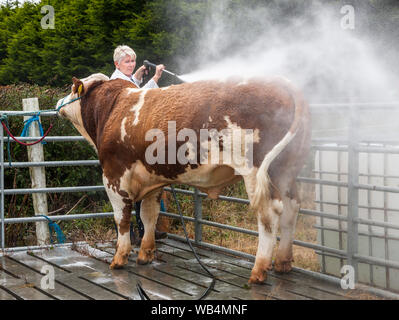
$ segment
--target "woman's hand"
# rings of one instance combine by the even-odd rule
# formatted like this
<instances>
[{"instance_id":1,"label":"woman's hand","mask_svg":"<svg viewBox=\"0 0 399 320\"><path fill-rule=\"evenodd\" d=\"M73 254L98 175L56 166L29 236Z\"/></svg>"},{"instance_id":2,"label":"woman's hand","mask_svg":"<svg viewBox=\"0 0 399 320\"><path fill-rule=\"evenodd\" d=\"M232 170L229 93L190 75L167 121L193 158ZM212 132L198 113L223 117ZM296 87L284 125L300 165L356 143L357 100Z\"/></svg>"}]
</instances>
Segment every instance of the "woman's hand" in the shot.
<instances>
[{"instance_id":1,"label":"woman's hand","mask_svg":"<svg viewBox=\"0 0 399 320\"><path fill-rule=\"evenodd\" d=\"M165 66L162 64L156 66L155 74L152 79L157 83L160 78L164 69L165 69Z\"/></svg>"},{"instance_id":2,"label":"woman's hand","mask_svg":"<svg viewBox=\"0 0 399 320\"><path fill-rule=\"evenodd\" d=\"M134 76L137 80L142 81L142 80L144 73L147 74L148 74L148 71L144 65L142 66L138 69L137 70L134 74Z\"/></svg>"}]
</instances>

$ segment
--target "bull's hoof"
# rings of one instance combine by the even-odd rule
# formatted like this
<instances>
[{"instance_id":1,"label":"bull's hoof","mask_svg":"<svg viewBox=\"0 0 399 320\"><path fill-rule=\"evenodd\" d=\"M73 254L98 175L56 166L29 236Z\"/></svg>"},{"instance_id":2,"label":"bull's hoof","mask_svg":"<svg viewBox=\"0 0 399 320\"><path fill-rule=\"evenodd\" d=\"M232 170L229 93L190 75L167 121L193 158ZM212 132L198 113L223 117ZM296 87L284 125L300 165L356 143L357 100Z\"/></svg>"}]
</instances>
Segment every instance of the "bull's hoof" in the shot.
<instances>
[{"instance_id":1,"label":"bull's hoof","mask_svg":"<svg viewBox=\"0 0 399 320\"><path fill-rule=\"evenodd\" d=\"M145 265L150 263L154 260L155 256L155 249L140 249L136 262L139 265Z\"/></svg>"},{"instance_id":2,"label":"bull's hoof","mask_svg":"<svg viewBox=\"0 0 399 320\"><path fill-rule=\"evenodd\" d=\"M123 266L127 265L127 264L129 261L129 253L120 254L116 253L113 258L111 263L109 267L111 270L115 269L119 269L123 268Z\"/></svg>"},{"instance_id":3,"label":"bull's hoof","mask_svg":"<svg viewBox=\"0 0 399 320\"><path fill-rule=\"evenodd\" d=\"M110 269L120 269L124 267L128 262L128 255L124 256L126 257L118 258L114 257L110 265Z\"/></svg>"},{"instance_id":4,"label":"bull's hoof","mask_svg":"<svg viewBox=\"0 0 399 320\"><path fill-rule=\"evenodd\" d=\"M283 261L278 259L277 258L274 264L274 270L279 273L287 273L291 271L292 269L292 261L290 260Z\"/></svg>"},{"instance_id":5,"label":"bull's hoof","mask_svg":"<svg viewBox=\"0 0 399 320\"><path fill-rule=\"evenodd\" d=\"M270 270L271 270L271 268L270 264L267 264L266 267L264 267L260 268L255 266L252 271L251 274L250 278L248 282L248 283L253 284L262 284L267 278L267 271Z\"/></svg>"},{"instance_id":6,"label":"bull's hoof","mask_svg":"<svg viewBox=\"0 0 399 320\"><path fill-rule=\"evenodd\" d=\"M250 278L248 282L250 284L262 284L267 278L267 271L262 271L264 272L259 272L255 274L256 273L252 272Z\"/></svg>"}]
</instances>

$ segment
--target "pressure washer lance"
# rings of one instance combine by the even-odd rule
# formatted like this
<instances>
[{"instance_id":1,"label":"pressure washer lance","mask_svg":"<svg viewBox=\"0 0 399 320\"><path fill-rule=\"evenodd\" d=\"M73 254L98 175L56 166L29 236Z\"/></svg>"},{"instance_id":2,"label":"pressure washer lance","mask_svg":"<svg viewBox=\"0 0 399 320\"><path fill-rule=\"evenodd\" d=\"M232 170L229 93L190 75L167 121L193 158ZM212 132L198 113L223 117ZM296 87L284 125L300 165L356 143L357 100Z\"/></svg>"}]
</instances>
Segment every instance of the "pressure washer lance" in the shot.
<instances>
[{"instance_id":1,"label":"pressure washer lance","mask_svg":"<svg viewBox=\"0 0 399 320\"><path fill-rule=\"evenodd\" d=\"M155 64L148 61L149 60L144 60L143 65L144 63L144 66L148 69L150 67L154 68L155 70L156 66ZM185 81L181 79L178 75L169 71L165 69L162 71L164 72L171 75L175 77L182 82L186 82Z\"/></svg>"}]
</instances>

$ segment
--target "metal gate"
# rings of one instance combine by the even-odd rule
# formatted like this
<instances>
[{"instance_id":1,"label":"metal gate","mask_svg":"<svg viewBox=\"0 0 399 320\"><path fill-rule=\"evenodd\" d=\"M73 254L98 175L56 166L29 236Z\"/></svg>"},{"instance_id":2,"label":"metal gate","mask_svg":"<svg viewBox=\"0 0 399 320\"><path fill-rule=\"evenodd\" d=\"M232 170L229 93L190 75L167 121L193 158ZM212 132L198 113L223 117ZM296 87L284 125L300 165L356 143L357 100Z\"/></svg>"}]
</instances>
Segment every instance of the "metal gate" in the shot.
<instances>
[{"instance_id":1,"label":"metal gate","mask_svg":"<svg viewBox=\"0 0 399 320\"><path fill-rule=\"evenodd\" d=\"M399 113L399 103L371 104L353 103L349 104L311 104L313 124L312 154L309 160L313 169L305 176L298 177L298 183L314 184L317 210L301 209L299 214L317 217L319 244L295 240L294 244L315 250L320 257L322 273L304 270L300 272L339 283L340 279L340 269L344 264L353 266L357 281L393 291L399 291L399 255L398 236L399 224L396 219L399 214L399 206L391 205L390 195L399 193L397 181L399 174L364 172L362 165L365 155L382 154L386 162L389 156L399 154L399 137L395 137L394 132L399 132L399 125L394 122ZM6 138L0 125L0 135L1 151L0 155L1 229L1 246L3 250L24 250L28 248L5 248L5 225L13 223L29 223L47 220L43 217L5 218L4 210L5 196L16 194L23 194L65 192L104 191L104 186L81 186L77 187L4 189L4 175L10 164L4 162L4 150ZM176 189L176 191L193 197L195 216L183 218L195 224L195 238L191 240L206 247L220 250L253 260L255 256L207 243L202 238L202 226L206 225L257 236L258 232L210 221L202 217L202 199L207 195L196 190L188 190ZM98 160L81 160L79 161L56 161L12 163L13 168L60 166L99 166ZM111 217L113 212L51 216L55 220L67 220ZM82 136L52 136L44 139L49 142L84 141ZM360 202L365 191L369 198L376 192L383 194L383 202L377 206L372 201ZM345 158L345 161L337 161L334 170L326 167L323 161L326 157ZM247 199L219 196L219 200L250 204ZM365 134L364 127L374 127L379 126L378 134L371 135ZM375 280L381 276L376 269L383 267L385 281ZM370 113L379 115L364 121L363 114ZM178 214L167 212L160 213L178 219ZM21 141L32 141L39 137L20 138ZM325 198L327 194L337 194L336 199ZM18 116L18 112L1 112L0 113ZM373 248L375 241L380 241L378 249ZM171 238L183 239L176 235L170 235ZM373 184L376 178L380 179L379 184ZM373 214L374 211L382 212L380 216ZM365 277L365 267L370 273ZM42 116L54 115L48 112ZM375 228L380 228L381 232L376 232ZM368 246L363 245L364 241L368 242Z\"/></svg>"}]
</instances>

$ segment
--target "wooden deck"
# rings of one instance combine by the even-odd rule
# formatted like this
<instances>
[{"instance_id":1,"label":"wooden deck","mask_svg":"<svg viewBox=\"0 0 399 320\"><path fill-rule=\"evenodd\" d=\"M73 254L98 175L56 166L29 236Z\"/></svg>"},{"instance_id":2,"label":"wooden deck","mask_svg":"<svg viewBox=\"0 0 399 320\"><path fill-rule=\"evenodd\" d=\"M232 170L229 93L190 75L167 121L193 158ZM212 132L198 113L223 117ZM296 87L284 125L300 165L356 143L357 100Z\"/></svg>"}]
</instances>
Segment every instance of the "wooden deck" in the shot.
<instances>
[{"instance_id":1,"label":"wooden deck","mask_svg":"<svg viewBox=\"0 0 399 320\"><path fill-rule=\"evenodd\" d=\"M157 242L157 258L152 264L144 266L136 265L137 252L132 252L128 266L121 270L110 270L109 265L115 249L113 244L98 244L94 246L84 245L10 253L0 258L0 300L16 299L41 300L59 299L64 300L109 300L140 299L135 286L138 280L151 299L194 300L205 290L212 280L200 266L187 244L168 239ZM203 262L217 278L214 290L208 295L207 299L224 300L242 299L247 300L306 300L313 299L326 300L351 299L356 298L355 291L348 292L329 282L319 280L295 271L288 274L277 274L270 271L266 284L248 286L247 283L253 263L237 258L205 249L200 247L196 247L197 252ZM55 289L42 289L41 282L44 275L41 271L44 265L53 265L55 273Z\"/></svg>"}]
</instances>

